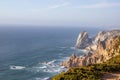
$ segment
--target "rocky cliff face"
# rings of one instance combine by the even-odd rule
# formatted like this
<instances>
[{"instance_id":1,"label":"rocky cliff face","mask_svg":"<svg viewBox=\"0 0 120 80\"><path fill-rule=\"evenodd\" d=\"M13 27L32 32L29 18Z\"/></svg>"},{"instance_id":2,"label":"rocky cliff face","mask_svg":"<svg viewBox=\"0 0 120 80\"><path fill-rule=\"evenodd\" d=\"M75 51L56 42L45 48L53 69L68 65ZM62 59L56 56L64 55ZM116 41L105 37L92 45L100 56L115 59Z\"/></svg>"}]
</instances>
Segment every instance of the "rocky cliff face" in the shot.
<instances>
[{"instance_id":1,"label":"rocky cliff face","mask_svg":"<svg viewBox=\"0 0 120 80\"><path fill-rule=\"evenodd\" d=\"M100 41L104 41L104 43L107 39L112 38L118 35L120 35L120 30L113 30L109 31L100 31L96 36L94 39L94 43L99 43Z\"/></svg>"},{"instance_id":2,"label":"rocky cliff face","mask_svg":"<svg viewBox=\"0 0 120 80\"><path fill-rule=\"evenodd\" d=\"M87 33L88 32L81 32L78 37L76 43L75 47L79 49L86 49L92 51L93 51L97 50L99 42L106 42L108 38L109 39L112 38L118 35L120 35L120 30L113 30L109 31L100 31L95 37L91 38L90 39Z\"/></svg>"},{"instance_id":3,"label":"rocky cliff face","mask_svg":"<svg viewBox=\"0 0 120 80\"><path fill-rule=\"evenodd\" d=\"M93 54L89 52L85 55L87 56L79 57L81 56L75 56L75 54L73 59L73 54L64 62L63 62L59 65L64 66L68 68L71 67L83 66L87 65L86 61L87 62L89 61L85 58L90 58L88 57L92 55ZM90 61L89 63L91 63Z\"/></svg>"},{"instance_id":4,"label":"rocky cliff face","mask_svg":"<svg viewBox=\"0 0 120 80\"><path fill-rule=\"evenodd\" d=\"M96 49L93 50L93 49L89 49L88 53L86 53L86 55L82 57L73 55L68 59L64 62L61 63L62 66L69 67L85 66L92 64L98 63L102 63L108 60L117 55L120 55L120 30L114 30L112 31L107 31L99 32L95 38L94 39L94 43L90 44L90 46L87 46L89 45L86 46L91 48L91 46L95 45L97 46ZM90 53L91 51L92 50L92 53Z\"/></svg>"},{"instance_id":5,"label":"rocky cliff face","mask_svg":"<svg viewBox=\"0 0 120 80\"><path fill-rule=\"evenodd\" d=\"M81 49L83 49L87 47L92 43L90 37L89 39L88 33L84 31L85 32L81 32L78 37L76 43L75 47Z\"/></svg>"}]
</instances>

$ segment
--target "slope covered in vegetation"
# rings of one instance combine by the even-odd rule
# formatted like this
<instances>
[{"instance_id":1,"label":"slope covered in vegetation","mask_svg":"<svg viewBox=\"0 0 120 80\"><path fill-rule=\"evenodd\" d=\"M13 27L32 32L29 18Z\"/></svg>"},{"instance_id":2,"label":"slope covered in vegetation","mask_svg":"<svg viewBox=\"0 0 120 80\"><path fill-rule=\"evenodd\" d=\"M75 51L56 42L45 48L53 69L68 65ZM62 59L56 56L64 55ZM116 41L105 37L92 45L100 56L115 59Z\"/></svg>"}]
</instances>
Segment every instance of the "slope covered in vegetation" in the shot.
<instances>
[{"instance_id":1,"label":"slope covered in vegetation","mask_svg":"<svg viewBox=\"0 0 120 80\"><path fill-rule=\"evenodd\" d=\"M88 66L80 67L70 68L67 72L63 72L59 74L52 77L51 80L100 80L102 75L107 72L120 72L120 36L119 36L115 38L113 42L115 42L111 45L109 45L108 53L112 55L117 53L117 55L112 57L112 58L107 61L103 63L97 64L93 64Z\"/></svg>"},{"instance_id":2,"label":"slope covered in vegetation","mask_svg":"<svg viewBox=\"0 0 120 80\"><path fill-rule=\"evenodd\" d=\"M111 59L107 62L102 64L94 64L89 66L83 67L70 68L67 72L63 72L59 74L52 77L51 80L100 80L101 76L105 73L103 72L120 72L120 55L117 56Z\"/></svg>"}]
</instances>

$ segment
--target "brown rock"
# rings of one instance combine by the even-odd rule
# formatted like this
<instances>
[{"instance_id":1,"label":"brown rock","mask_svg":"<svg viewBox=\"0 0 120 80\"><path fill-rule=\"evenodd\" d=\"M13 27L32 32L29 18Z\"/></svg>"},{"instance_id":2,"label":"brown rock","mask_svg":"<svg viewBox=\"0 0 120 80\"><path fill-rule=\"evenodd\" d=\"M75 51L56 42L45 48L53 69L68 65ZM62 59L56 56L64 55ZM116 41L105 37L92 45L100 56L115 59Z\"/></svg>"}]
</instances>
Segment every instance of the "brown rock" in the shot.
<instances>
[{"instance_id":1,"label":"brown rock","mask_svg":"<svg viewBox=\"0 0 120 80\"><path fill-rule=\"evenodd\" d=\"M83 57L77 56L74 55L76 54L72 54L66 61L61 63L62 66L69 67L85 66L92 64L98 63L102 63L117 55L120 55L120 36L118 35L120 32L120 30L116 30L118 31L114 31L102 32L98 33L98 36L94 39L98 42L97 44L97 48L96 50L92 50L92 54L91 51L88 51Z\"/></svg>"}]
</instances>

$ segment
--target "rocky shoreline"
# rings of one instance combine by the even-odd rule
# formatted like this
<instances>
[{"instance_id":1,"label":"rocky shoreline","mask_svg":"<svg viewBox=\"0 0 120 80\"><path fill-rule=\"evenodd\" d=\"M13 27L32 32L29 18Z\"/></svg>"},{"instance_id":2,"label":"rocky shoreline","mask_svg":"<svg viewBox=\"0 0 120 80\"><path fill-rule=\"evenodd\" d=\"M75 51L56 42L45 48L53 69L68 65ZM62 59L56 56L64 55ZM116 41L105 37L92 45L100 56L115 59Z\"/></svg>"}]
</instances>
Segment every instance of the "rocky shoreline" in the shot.
<instances>
[{"instance_id":1,"label":"rocky shoreline","mask_svg":"<svg viewBox=\"0 0 120 80\"><path fill-rule=\"evenodd\" d=\"M81 32L78 37L75 45L75 48L80 49L86 49L87 51L86 55L82 56L84 57L78 56L77 56L74 54L73 54L65 61L60 64L62 66L64 66L68 68L72 67L85 66L98 63L102 63L110 59L114 56L119 55L120 50L118 48L117 50L112 47L113 45L114 47L114 45L117 40L117 38L120 34L120 30L113 30L109 31L101 31L94 37L93 38L89 38L89 36L87 32ZM113 53L114 51L114 55Z\"/></svg>"},{"instance_id":2,"label":"rocky shoreline","mask_svg":"<svg viewBox=\"0 0 120 80\"><path fill-rule=\"evenodd\" d=\"M56 76L51 77L51 80L120 80L120 30L113 30L111 31L102 31L98 33L95 37L91 38L90 39L87 33L88 32L83 32L79 34L75 47L79 49L86 49L87 51L85 55L81 57L82 56L77 56L74 54L73 54L65 61L60 64L62 66L64 66L69 69L68 70L64 72L64 71L59 74L55 75Z\"/></svg>"}]
</instances>

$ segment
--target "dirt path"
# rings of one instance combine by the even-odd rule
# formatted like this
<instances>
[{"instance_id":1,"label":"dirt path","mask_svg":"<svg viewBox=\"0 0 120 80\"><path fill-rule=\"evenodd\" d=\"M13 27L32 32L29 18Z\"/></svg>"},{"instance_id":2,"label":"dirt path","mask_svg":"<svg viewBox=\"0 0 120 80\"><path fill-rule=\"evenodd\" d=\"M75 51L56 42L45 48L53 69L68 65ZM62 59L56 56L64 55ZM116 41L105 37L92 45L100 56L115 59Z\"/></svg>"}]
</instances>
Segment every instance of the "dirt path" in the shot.
<instances>
[{"instance_id":1,"label":"dirt path","mask_svg":"<svg viewBox=\"0 0 120 80\"><path fill-rule=\"evenodd\" d=\"M101 80L120 80L120 72L118 73L104 73L104 75L103 75Z\"/></svg>"}]
</instances>

